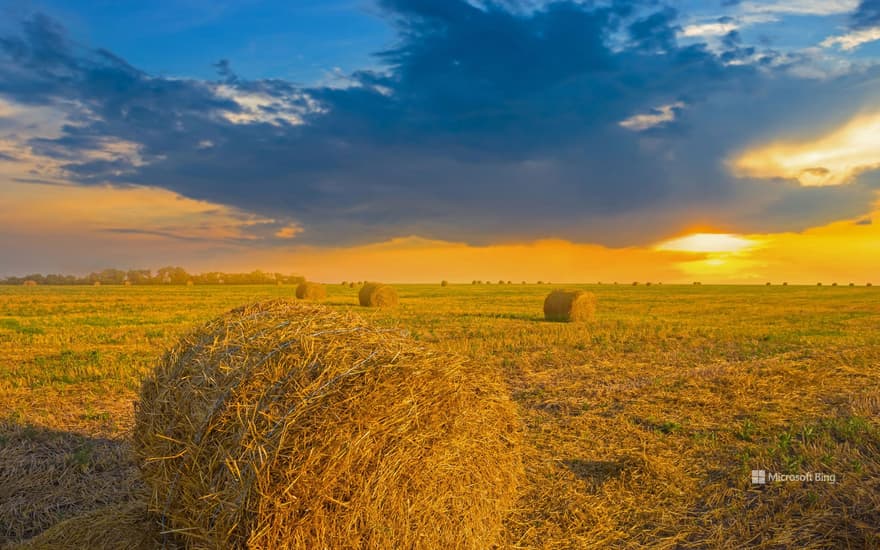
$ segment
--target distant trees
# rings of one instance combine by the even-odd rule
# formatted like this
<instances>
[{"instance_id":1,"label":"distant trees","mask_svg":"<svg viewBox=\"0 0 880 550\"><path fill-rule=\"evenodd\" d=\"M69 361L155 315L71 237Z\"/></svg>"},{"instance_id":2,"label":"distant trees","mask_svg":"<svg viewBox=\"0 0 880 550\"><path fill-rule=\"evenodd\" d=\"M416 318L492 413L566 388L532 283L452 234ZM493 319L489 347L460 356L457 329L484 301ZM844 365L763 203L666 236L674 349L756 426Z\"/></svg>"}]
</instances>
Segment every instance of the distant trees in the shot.
<instances>
[{"instance_id":1,"label":"distant trees","mask_svg":"<svg viewBox=\"0 0 880 550\"><path fill-rule=\"evenodd\" d=\"M154 275L150 269L133 269L126 271L110 268L82 276L55 274L30 274L20 277L11 276L0 280L0 284L20 285L29 280L39 285L94 285L98 283L102 285L120 285L128 283L135 285L185 285L189 282L199 285L222 284L298 284L305 281L304 277L297 275L284 275L280 273L269 273L258 270L248 273L234 273L212 272L197 274L190 274L184 268L177 266L168 266L157 269Z\"/></svg>"}]
</instances>

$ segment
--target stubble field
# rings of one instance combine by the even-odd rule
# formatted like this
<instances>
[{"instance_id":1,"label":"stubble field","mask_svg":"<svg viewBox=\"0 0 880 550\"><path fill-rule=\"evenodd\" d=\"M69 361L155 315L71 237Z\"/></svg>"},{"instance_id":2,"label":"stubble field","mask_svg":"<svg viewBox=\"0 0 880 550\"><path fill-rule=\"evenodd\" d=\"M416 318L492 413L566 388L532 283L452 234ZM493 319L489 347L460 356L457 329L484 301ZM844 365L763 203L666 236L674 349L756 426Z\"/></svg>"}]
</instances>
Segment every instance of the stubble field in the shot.
<instances>
[{"instance_id":1,"label":"stubble field","mask_svg":"<svg viewBox=\"0 0 880 550\"><path fill-rule=\"evenodd\" d=\"M463 354L487 368L502 371L524 426L527 479L517 507L507 523L506 546L517 548L661 547L867 548L880 546L880 288L806 287L565 285L593 291L599 300L596 319L588 323L545 323L540 307L550 285L396 285L402 303L392 311L357 307L357 289L329 284L326 306L355 310L380 325L404 328L418 340ZM220 313L241 304L282 296L293 297L293 288L284 286L104 287L0 287L0 546L33 536L58 521L131 498L140 488L126 442L140 381L177 337ZM813 476L812 480L751 483L751 470Z\"/></svg>"}]
</instances>

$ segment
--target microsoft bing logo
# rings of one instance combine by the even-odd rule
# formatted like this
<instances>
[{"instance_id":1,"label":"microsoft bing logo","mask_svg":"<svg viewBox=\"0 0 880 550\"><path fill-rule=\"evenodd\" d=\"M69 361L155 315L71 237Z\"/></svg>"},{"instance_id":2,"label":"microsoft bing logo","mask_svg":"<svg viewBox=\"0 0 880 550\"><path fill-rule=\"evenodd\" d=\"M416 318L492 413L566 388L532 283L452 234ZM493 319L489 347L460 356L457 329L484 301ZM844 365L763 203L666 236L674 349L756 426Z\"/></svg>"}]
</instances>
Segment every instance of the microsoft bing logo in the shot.
<instances>
[{"instance_id":1,"label":"microsoft bing logo","mask_svg":"<svg viewBox=\"0 0 880 550\"><path fill-rule=\"evenodd\" d=\"M761 485L766 484L766 470L751 470L751 484L759 484Z\"/></svg>"}]
</instances>

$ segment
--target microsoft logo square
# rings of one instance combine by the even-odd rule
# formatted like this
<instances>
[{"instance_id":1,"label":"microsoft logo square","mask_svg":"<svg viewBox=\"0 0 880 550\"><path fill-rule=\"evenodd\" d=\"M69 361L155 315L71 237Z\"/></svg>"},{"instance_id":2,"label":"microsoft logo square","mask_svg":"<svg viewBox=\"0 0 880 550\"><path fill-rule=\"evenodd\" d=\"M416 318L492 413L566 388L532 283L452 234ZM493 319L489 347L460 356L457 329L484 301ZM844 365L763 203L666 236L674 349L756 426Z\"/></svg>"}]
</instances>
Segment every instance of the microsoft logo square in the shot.
<instances>
[{"instance_id":1,"label":"microsoft logo square","mask_svg":"<svg viewBox=\"0 0 880 550\"><path fill-rule=\"evenodd\" d=\"M766 484L766 470L751 470L751 484Z\"/></svg>"}]
</instances>

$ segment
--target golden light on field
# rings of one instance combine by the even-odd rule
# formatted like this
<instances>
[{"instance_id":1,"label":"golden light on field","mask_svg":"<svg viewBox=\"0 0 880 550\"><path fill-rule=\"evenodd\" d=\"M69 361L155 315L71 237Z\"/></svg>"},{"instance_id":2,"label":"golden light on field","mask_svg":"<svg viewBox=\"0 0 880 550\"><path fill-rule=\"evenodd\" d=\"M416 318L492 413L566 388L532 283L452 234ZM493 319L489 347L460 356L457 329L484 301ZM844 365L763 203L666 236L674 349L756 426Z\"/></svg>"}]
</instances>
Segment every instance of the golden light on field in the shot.
<instances>
[{"instance_id":1,"label":"golden light on field","mask_svg":"<svg viewBox=\"0 0 880 550\"><path fill-rule=\"evenodd\" d=\"M727 253L739 252L755 245L754 241L738 235L727 233L697 233L661 242L654 248L658 250L688 252Z\"/></svg>"},{"instance_id":2,"label":"golden light on field","mask_svg":"<svg viewBox=\"0 0 880 550\"><path fill-rule=\"evenodd\" d=\"M808 141L783 141L759 146L746 151L731 162L733 172L742 177L797 179L804 186L828 186L845 184L861 173L880 166L880 113L860 115L824 136Z\"/></svg>"}]
</instances>

